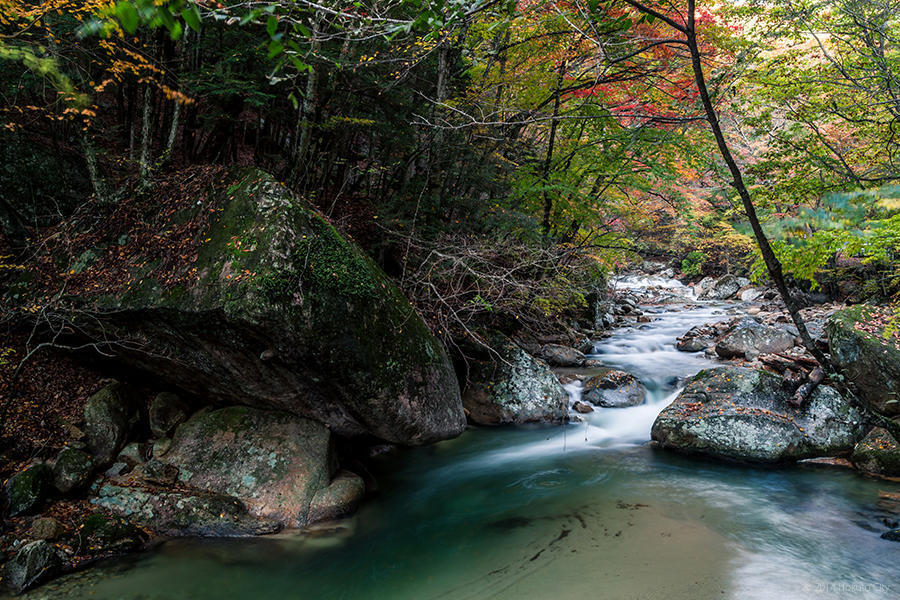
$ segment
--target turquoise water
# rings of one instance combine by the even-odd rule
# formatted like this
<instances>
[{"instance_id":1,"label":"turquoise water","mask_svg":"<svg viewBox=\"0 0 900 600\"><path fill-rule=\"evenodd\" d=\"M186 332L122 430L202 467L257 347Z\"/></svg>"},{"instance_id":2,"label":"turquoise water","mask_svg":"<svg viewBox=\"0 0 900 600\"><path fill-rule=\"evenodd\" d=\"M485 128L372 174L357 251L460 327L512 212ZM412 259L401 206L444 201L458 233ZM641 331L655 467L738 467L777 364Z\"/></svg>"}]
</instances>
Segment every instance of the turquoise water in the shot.
<instances>
[{"instance_id":1,"label":"turquoise water","mask_svg":"<svg viewBox=\"0 0 900 600\"><path fill-rule=\"evenodd\" d=\"M165 543L150 553L74 575L34 591L29 597L119 599L253 599L267 598L356 599L572 598L645 599L897 598L900 594L900 544L881 540L882 522L899 508L882 494L900 493L899 484L865 478L847 470L818 467L758 469L686 458L656 450L647 444L652 419L676 393L682 378L712 363L706 358L674 351L674 338L698 322L722 320L722 306L660 313L655 322L641 329L623 329L597 346L597 357L608 364L628 368L648 384L648 403L631 409L599 409L587 421L558 428L471 430L455 440L380 457L374 467L381 491L350 520L334 528L246 540L179 540ZM570 385L570 394L577 399L578 385Z\"/></svg>"}]
</instances>

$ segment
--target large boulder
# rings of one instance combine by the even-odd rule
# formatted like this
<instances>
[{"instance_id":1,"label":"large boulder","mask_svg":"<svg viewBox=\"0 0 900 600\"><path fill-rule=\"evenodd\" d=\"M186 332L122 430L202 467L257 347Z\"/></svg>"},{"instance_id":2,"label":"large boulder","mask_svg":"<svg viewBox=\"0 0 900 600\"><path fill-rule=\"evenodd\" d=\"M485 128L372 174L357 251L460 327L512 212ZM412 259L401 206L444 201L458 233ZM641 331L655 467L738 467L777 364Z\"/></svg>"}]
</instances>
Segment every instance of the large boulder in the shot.
<instances>
[{"instance_id":1,"label":"large boulder","mask_svg":"<svg viewBox=\"0 0 900 600\"><path fill-rule=\"evenodd\" d=\"M703 282L701 282L701 297L716 300L724 300L733 297L743 285L743 281L739 278L730 274L726 274L707 287L703 287Z\"/></svg>"},{"instance_id":2,"label":"large boulder","mask_svg":"<svg viewBox=\"0 0 900 600\"><path fill-rule=\"evenodd\" d=\"M132 522L167 536L240 537L273 533L279 530L280 524L274 521L250 515L243 503L233 497L221 494L180 489L162 489L128 481L126 486L115 482L104 484L97 489L91 500L93 504L123 516Z\"/></svg>"},{"instance_id":3,"label":"large boulder","mask_svg":"<svg viewBox=\"0 0 900 600\"><path fill-rule=\"evenodd\" d=\"M17 594L36 586L60 574L64 569L66 562L65 556L60 550L44 540L38 540L26 544L17 550L10 560L3 565L0 580L5 587Z\"/></svg>"},{"instance_id":4,"label":"large boulder","mask_svg":"<svg viewBox=\"0 0 900 600\"><path fill-rule=\"evenodd\" d=\"M762 324L749 318L741 321L721 338L716 344L715 350L718 355L724 358L735 358L739 357L752 358L764 353L772 353L785 352L795 345L795 336L783 329Z\"/></svg>"},{"instance_id":5,"label":"large boulder","mask_svg":"<svg viewBox=\"0 0 900 600\"><path fill-rule=\"evenodd\" d=\"M622 408L640 405L645 401L645 388L633 374L616 370L611 370L607 372L590 378L585 381L582 396L584 400L596 406L608 408Z\"/></svg>"},{"instance_id":6,"label":"large boulder","mask_svg":"<svg viewBox=\"0 0 900 600\"><path fill-rule=\"evenodd\" d=\"M578 367L584 365L586 361L585 355L577 349L558 344L547 344L542 347L541 356L546 362L555 367Z\"/></svg>"},{"instance_id":7,"label":"large boulder","mask_svg":"<svg viewBox=\"0 0 900 600\"><path fill-rule=\"evenodd\" d=\"M88 483L95 467L95 463L91 455L81 450L67 447L60 451L53 466L53 481L57 490L63 493L67 493L71 491L82 487Z\"/></svg>"},{"instance_id":8,"label":"large boulder","mask_svg":"<svg viewBox=\"0 0 900 600\"><path fill-rule=\"evenodd\" d=\"M892 434L883 428L874 428L856 445L850 458L855 467L860 471L889 476L900 476L900 445Z\"/></svg>"},{"instance_id":9,"label":"large boulder","mask_svg":"<svg viewBox=\"0 0 900 600\"><path fill-rule=\"evenodd\" d=\"M165 211L156 204L146 210L161 243L179 243L170 256L154 259L141 249L127 273L94 293L89 286L71 297L77 327L98 341L115 340L110 349L124 362L152 373L175 387L222 404L245 404L284 411L318 420L336 432L348 436L368 434L400 444L423 444L457 436L466 425L455 373L442 346L396 286L353 242L340 235L319 213L269 175L253 168L228 173L210 194ZM95 266L109 263L107 254L127 251L113 243L93 249L99 257L83 271L86 278ZM119 225L116 240L141 239L143 231L122 232Z\"/></svg>"},{"instance_id":10,"label":"large boulder","mask_svg":"<svg viewBox=\"0 0 900 600\"><path fill-rule=\"evenodd\" d=\"M469 361L468 382L463 391L463 404L473 422L484 425L523 424L528 423L562 423L566 417L567 394L547 365L542 361L535 359L502 335L494 334L487 339L494 353L482 351Z\"/></svg>"},{"instance_id":11,"label":"large boulder","mask_svg":"<svg viewBox=\"0 0 900 600\"><path fill-rule=\"evenodd\" d=\"M106 464L112 461L129 440L139 432L144 422L141 400L130 387L120 383L113 383L103 388L88 399L84 408L85 430L88 446L100 464Z\"/></svg>"},{"instance_id":12,"label":"large boulder","mask_svg":"<svg viewBox=\"0 0 900 600\"><path fill-rule=\"evenodd\" d=\"M213 411L203 410L178 428L164 460L178 467L180 481L194 487L238 498L246 505L251 514L276 521L288 527L301 527L307 525L311 501L318 491L329 486L337 465L328 429L320 423L281 411L269 411L246 407L230 407Z\"/></svg>"},{"instance_id":13,"label":"large boulder","mask_svg":"<svg viewBox=\"0 0 900 600\"><path fill-rule=\"evenodd\" d=\"M122 553L138 548L148 541L148 535L126 519L97 512L88 516L79 524L76 539L76 551L80 554L89 553L93 555Z\"/></svg>"},{"instance_id":14,"label":"large boulder","mask_svg":"<svg viewBox=\"0 0 900 600\"><path fill-rule=\"evenodd\" d=\"M781 378L767 372L731 367L722 367L699 372L672 403L660 413L652 427L651 436L663 448L731 460L764 463L780 463L815 457L832 456L849 452L863 433L862 417L837 391L827 386L819 386L803 409L798 409L790 403L791 392L783 387Z\"/></svg>"},{"instance_id":15,"label":"large boulder","mask_svg":"<svg viewBox=\"0 0 900 600\"><path fill-rule=\"evenodd\" d=\"M48 495L52 487L53 477L52 469L45 463L36 463L15 474L7 480L5 487L5 492L8 514L12 517L32 512L42 504Z\"/></svg>"},{"instance_id":16,"label":"large boulder","mask_svg":"<svg viewBox=\"0 0 900 600\"><path fill-rule=\"evenodd\" d=\"M858 305L837 312L829 319L827 327L829 345L832 361L858 388L861 398L872 409L889 416L900 416L900 338L895 334L890 339L883 336L883 325L891 316L874 307Z\"/></svg>"}]
</instances>

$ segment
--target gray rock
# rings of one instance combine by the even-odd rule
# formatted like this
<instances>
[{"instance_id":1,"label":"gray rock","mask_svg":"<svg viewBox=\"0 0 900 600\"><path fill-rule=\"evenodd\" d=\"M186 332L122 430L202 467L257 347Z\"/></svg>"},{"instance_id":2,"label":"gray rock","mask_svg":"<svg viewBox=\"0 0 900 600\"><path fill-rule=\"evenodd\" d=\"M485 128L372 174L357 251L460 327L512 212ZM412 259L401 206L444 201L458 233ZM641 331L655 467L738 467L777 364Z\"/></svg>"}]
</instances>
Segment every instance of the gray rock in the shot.
<instances>
[{"instance_id":1,"label":"gray rock","mask_svg":"<svg viewBox=\"0 0 900 600\"><path fill-rule=\"evenodd\" d=\"M735 326L718 341L715 347L716 353L723 358L731 358L742 357L751 358L763 353L772 353L785 352L794 346L795 336L783 329L767 326L750 319L745 319Z\"/></svg>"},{"instance_id":2,"label":"gray rock","mask_svg":"<svg viewBox=\"0 0 900 600\"><path fill-rule=\"evenodd\" d=\"M180 399L178 395L170 392L162 392L155 397L151 403L149 410L149 421L151 432L156 438L167 438L173 434L177 426L186 421L189 415L189 406Z\"/></svg>"},{"instance_id":3,"label":"gray rock","mask_svg":"<svg viewBox=\"0 0 900 600\"><path fill-rule=\"evenodd\" d=\"M117 360L150 373L172 386L221 405L250 403L258 408L279 410L317 420L337 433L347 436L368 435L406 445L426 444L460 435L466 426L456 375L443 347L398 288L354 242L342 236L316 210L268 174L253 168L237 168L220 178L222 186L158 225L161 230L189 220L202 224L197 246L186 253L183 284L171 287L164 280L176 274L147 267L145 276L123 281L100 300L88 296L69 299L84 334L96 340L117 339Z\"/></svg>"},{"instance_id":4,"label":"gray rock","mask_svg":"<svg viewBox=\"0 0 900 600\"><path fill-rule=\"evenodd\" d=\"M640 405L645 401L645 388L634 375L621 371L611 370L606 373L592 377L585 381L582 399L594 405L609 408L621 408Z\"/></svg>"},{"instance_id":5,"label":"gray rock","mask_svg":"<svg viewBox=\"0 0 900 600\"><path fill-rule=\"evenodd\" d=\"M302 527L306 525L310 503L316 493L330 484L336 464L330 433L325 426L317 422L280 411L269 411L246 407L230 407L213 411L205 410L194 415L177 429L164 461L178 467L181 482L200 489L235 497L245 504L251 514L275 521L287 527Z\"/></svg>"},{"instance_id":6,"label":"gray rock","mask_svg":"<svg viewBox=\"0 0 900 600\"><path fill-rule=\"evenodd\" d=\"M716 280L714 284L702 290L702 297L715 300L723 300L728 299L734 296L742 286L738 278L733 275L727 274Z\"/></svg>"},{"instance_id":7,"label":"gray rock","mask_svg":"<svg viewBox=\"0 0 900 600\"><path fill-rule=\"evenodd\" d=\"M179 472L179 468L172 464L166 463L157 459L152 459L138 466L133 472L134 476L152 484L167 486L174 484L178 480Z\"/></svg>"},{"instance_id":8,"label":"gray rock","mask_svg":"<svg viewBox=\"0 0 900 600\"><path fill-rule=\"evenodd\" d=\"M281 526L275 521L249 515L246 508L237 498L221 494L150 488L131 483L127 486L108 483L100 487L91 503L126 517L133 522L163 535L176 536L239 537L275 533Z\"/></svg>"},{"instance_id":9,"label":"gray rock","mask_svg":"<svg viewBox=\"0 0 900 600\"><path fill-rule=\"evenodd\" d=\"M53 477L55 488L63 494L85 486L89 481L96 465L92 456L81 450L68 447L60 451L53 466Z\"/></svg>"},{"instance_id":10,"label":"gray rock","mask_svg":"<svg viewBox=\"0 0 900 600\"><path fill-rule=\"evenodd\" d=\"M463 404L473 422L483 425L495 425L537 423L562 423L566 417L567 394L546 364L533 358L502 335L491 334L487 341L497 355L482 352L469 361L470 370L467 383L463 391Z\"/></svg>"},{"instance_id":11,"label":"gray rock","mask_svg":"<svg viewBox=\"0 0 900 600\"><path fill-rule=\"evenodd\" d=\"M742 302L751 302L761 298L766 291L758 288L751 288L747 289L740 293L739 298Z\"/></svg>"},{"instance_id":12,"label":"gray rock","mask_svg":"<svg viewBox=\"0 0 900 600\"><path fill-rule=\"evenodd\" d=\"M585 362L586 358L583 353L573 348L557 344L547 344L542 347L541 357L545 360L552 366L559 367L575 367L582 366Z\"/></svg>"},{"instance_id":13,"label":"gray rock","mask_svg":"<svg viewBox=\"0 0 900 600\"><path fill-rule=\"evenodd\" d=\"M713 344L718 336L718 331L714 326L706 325L700 325L691 328L683 335L678 338L675 345L677 350L685 352L699 352L705 350Z\"/></svg>"},{"instance_id":14,"label":"gray rock","mask_svg":"<svg viewBox=\"0 0 900 600\"><path fill-rule=\"evenodd\" d=\"M6 482L5 491L9 516L13 517L32 512L42 504L51 490L53 479L53 471L46 463L36 463L15 474Z\"/></svg>"},{"instance_id":15,"label":"gray rock","mask_svg":"<svg viewBox=\"0 0 900 600\"><path fill-rule=\"evenodd\" d=\"M154 458L158 459L166 454L171 446L172 440L169 438L163 438L155 441L152 446L151 455Z\"/></svg>"},{"instance_id":16,"label":"gray rock","mask_svg":"<svg viewBox=\"0 0 900 600\"><path fill-rule=\"evenodd\" d=\"M828 321L828 339L832 360L845 376L857 386L861 399L872 409L885 415L892 416L900 415L900 345L895 341L885 339L880 335L862 328L876 319L874 309L860 304L835 313Z\"/></svg>"},{"instance_id":17,"label":"gray rock","mask_svg":"<svg viewBox=\"0 0 900 600\"><path fill-rule=\"evenodd\" d=\"M782 463L808 458L839 455L850 451L863 432L862 417L838 392L827 386L819 386L802 410L789 403L790 393L782 385L781 378L767 372L731 367L722 367L699 372L672 404L662 411L652 426L651 437L664 448L736 461L767 463Z\"/></svg>"},{"instance_id":18,"label":"gray rock","mask_svg":"<svg viewBox=\"0 0 900 600\"><path fill-rule=\"evenodd\" d=\"M44 540L38 540L26 544L16 551L12 558L2 566L2 583L14 593L18 594L36 586L60 574L66 565L66 561L62 552Z\"/></svg>"},{"instance_id":19,"label":"gray rock","mask_svg":"<svg viewBox=\"0 0 900 600\"><path fill-rule=\"evenodd\" d=\"M85 429L88 445L99 464L108 464L134 435L139 432L143 421L140 400L130 388L120 383L113 383L100 390L88 399L84 407Z\"/></svg>"}]
</instances>

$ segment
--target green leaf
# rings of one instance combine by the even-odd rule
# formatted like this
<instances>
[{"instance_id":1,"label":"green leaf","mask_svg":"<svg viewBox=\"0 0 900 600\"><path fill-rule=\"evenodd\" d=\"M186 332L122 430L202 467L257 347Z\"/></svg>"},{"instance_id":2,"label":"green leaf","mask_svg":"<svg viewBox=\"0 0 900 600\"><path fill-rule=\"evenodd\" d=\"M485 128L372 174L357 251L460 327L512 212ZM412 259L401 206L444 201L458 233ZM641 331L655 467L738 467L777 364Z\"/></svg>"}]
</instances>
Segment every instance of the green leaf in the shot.
<instances>
[{"instance_id":1,"label":"green leaf","mask_svg":"<svg viewBox=\"0 0 900 600\"><path fill-rule=\"evenodd\" d=\"M132 34L136 31L139 21L139 17L135 8L128 0L118 2L116 6L116 14L123 28L127 33Z\"/></svg>"},{"instance_id":2,"label":"green leaf","mask_svg":"<svg viewBox=\"0 0 900 600\"><path fill-rule=\"evenodd\" d=\"M270 37L274 36L276 32L278 24L278 19L274 15L269 17L267 21L266 28L267 32Z\"/></svg>"},{"instance_id":3,"label":"green leaf","mask_svg":"<svg viewBox=\"0 0 900 600\"><path fill-rule=\"evenodd\" d=\"M199 32L201 27L201 20L199 12L196 6L192 4L181 11L181 15L187 25L192 29Z\"/></svg>"}]
</instances>

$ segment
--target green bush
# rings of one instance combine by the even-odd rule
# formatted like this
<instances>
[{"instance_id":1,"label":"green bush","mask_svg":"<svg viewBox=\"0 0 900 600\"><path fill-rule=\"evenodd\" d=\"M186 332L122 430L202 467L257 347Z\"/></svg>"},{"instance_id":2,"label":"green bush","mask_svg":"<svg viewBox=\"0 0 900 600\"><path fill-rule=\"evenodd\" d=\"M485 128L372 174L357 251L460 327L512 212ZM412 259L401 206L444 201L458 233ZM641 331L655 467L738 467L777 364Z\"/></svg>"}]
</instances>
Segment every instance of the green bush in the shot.
<instances>
[{"instance_id":1,"label":"green bush","mask_svg":"<svg viewBox=\"0 0 900 600\"><path fill-rule=\"evenodd\" d=\"M702 268L709 258L707 254L701 251L694 250L690 252L682 261L681 266L681 270L684 275L691 276L701 275Z\"/></svg>"}]
</instances>

